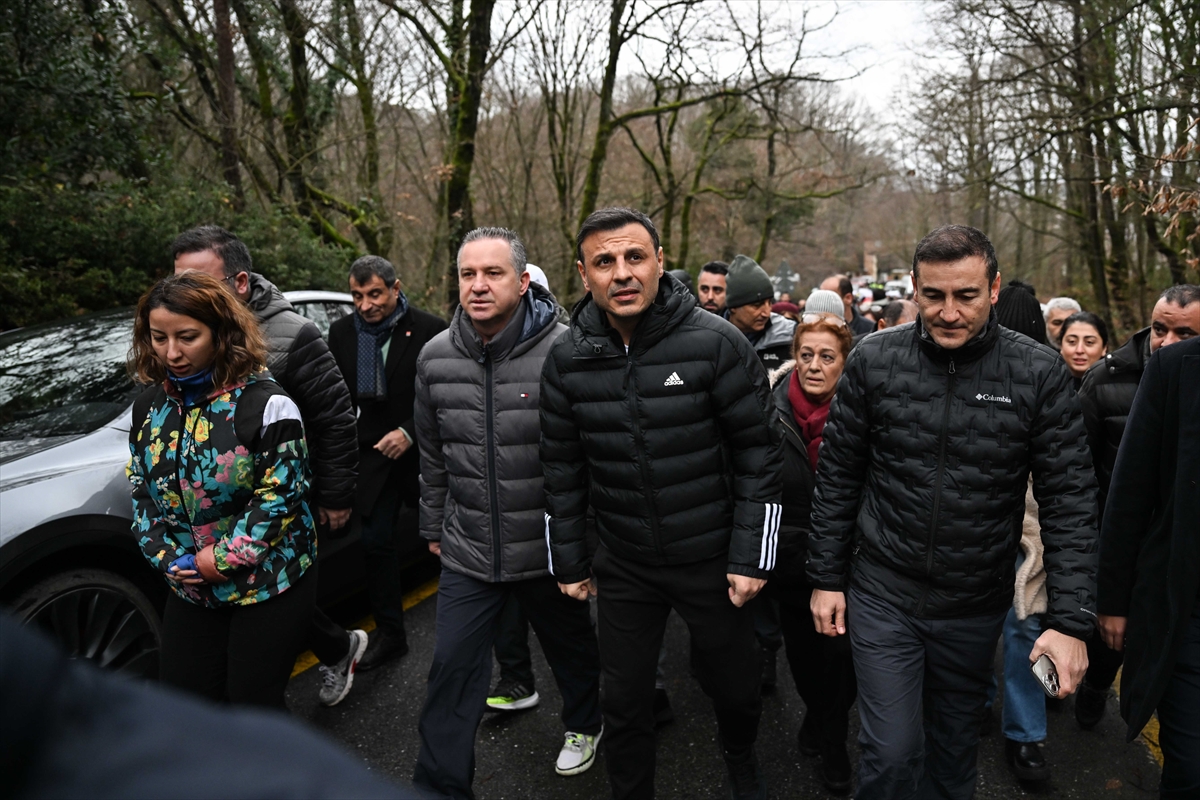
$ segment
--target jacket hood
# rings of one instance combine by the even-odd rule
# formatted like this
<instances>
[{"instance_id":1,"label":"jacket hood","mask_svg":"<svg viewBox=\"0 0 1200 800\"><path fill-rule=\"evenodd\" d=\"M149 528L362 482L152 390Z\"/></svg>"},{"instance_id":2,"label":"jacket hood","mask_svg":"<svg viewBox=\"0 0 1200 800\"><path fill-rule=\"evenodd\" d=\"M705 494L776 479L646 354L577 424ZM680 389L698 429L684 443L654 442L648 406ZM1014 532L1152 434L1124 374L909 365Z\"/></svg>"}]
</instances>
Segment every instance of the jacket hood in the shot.
<instances>
[{"instance_id":1,"label":"jacket hood","mask_svg":"<svg viewBox=\"0 0 1200 800\"><path fill-rule=\"evenodd\" d=\"M250 296L248 304L260 321L264 321L284 311L294 311L294 307L274 284L258 273L250 273Z\"/></svg>"},{"instance_id":2,"label":"jacket hood","mask_svg":"<svg viewBox=\"0 0 1200 800\"><path fill-rule=\"evenodd\" d=\"M769 373L769 382L771 387L774 388L783 383L782 379L787 377L796 366L796 361L792 359L781 365Z\"/></svg>"},{"instance_id":3,"label":"jacket hood","mask_svg":"<svg viewBox=\"0 0 1200 800\"><path fill-rule=\"evenodd\" d=\"M982 332L959 348L947 349L936 343L925 327L919 315L914 325L913 330L922 351L936 362L941 363L955 362L959 364L971 363L981 358L994 347L999 338L997 317L994 308L990 311L988 320Z\"/></svg>"},{"instance_id":4,"label":"jacket hood","mask_svg":"<svg viewBox=\"0 0 1200 800\"><path fill-rule=\"evenodd\" d=\"M552 331L557 323L559 307L550 292L538 284L531 282L516 311L503 330L488 343L488 356L495 360L521 355ZM464 309L460 305L455 311L449 331L452 344L461 352L476 361L483 361L484 345Z\"/></svg>"},{"instance_id":5,"label":"jacket hood","mask_svg":"<svg viewBox=\"0 0 1200 800\"><path fill-rule=\"evenodd\" d=\"M647 311L642 315L629 344L643 350L664 338L697 308L697 300L682 283L668 273L664 273L660 278L658 294ZM575 356L581 358L601 358L625 354L625 346L618 332L609 324L606 316L594 302L590 292L573 307L571 318L571 327Z\"/></svg>"},{"instance_id":6,"label":"jacket hood","mask_svg":"<svg viewBox=\"0 0 1200 800\"><path fill-rule=\"evenodd\" d=\"M754 346L757 352L782 345L790 345L797 325L794 321L773 312L770 317L768 324L759 340Z\"/></svg>"},{"instance_id":7,"label":"jacket hood","mask_svg":"<svg viewBox=\"0 0 1200 800\"><path fill-rule=\"evenodd\" d=\"M1133 334L1123 345L1107 354L1104 358L1104 367L1110 375L1126 372L1143 373L1149 354L1150 327L1146 327Z\"/></svg>"}]
</instances>

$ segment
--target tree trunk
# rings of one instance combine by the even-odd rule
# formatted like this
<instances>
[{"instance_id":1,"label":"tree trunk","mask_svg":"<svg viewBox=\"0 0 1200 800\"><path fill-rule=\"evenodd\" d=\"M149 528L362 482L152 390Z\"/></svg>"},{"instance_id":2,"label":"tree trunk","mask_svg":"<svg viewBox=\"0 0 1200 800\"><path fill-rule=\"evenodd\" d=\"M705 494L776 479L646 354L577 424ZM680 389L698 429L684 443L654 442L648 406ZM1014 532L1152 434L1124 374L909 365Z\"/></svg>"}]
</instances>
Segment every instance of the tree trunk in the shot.
<instances>
[{"instance_id":1,"label":"tree trunk","mask_svg":"<svg viewBox=\"0 0 1200 800\"><path fill-rule=\"evenodd\" d=\"M458 303L458 288L456 258L463 239L474 226L470 192L470 179L475 156L475 142L485 74L490 46L491 20L496 0L471 0L466 40L466 69L456 82L459 92L451 119L452 131L447 172L444 213L447 226L447 286L445 298L447 310L453 309Z\"/></svg>"},{"instance_id":2,"label":"tree trunk","mask_svg":"<svg viewBox=\"0 0 1200 800\"><path fill-rule=\"evenodd\" d=\"M599 102L599 117L591 155L589 159L583 189L578 220L580 225L596 208L598 200L603 169L607 158L607 148L615 130L613 102L619 57L625 41L621 28L628 0L612 0L608 40L608 56L602 81Z\"/></svg>"},{"instance_id":3,"label":"tree trunk","mask_svg":"<svg viewBox=\"0 0 1200 800\"><path fill-rule=\"evenodd\" d=\"M233 204L235 210L241 211L246 204L239 169L239 160L236 136L236 101L234 79L234 58L229 4L227 0L213 0L218 67L217 72L220 110L218 116L221 140L222 169L225 179L234 193Z\"/></svg>"}]
</instances>

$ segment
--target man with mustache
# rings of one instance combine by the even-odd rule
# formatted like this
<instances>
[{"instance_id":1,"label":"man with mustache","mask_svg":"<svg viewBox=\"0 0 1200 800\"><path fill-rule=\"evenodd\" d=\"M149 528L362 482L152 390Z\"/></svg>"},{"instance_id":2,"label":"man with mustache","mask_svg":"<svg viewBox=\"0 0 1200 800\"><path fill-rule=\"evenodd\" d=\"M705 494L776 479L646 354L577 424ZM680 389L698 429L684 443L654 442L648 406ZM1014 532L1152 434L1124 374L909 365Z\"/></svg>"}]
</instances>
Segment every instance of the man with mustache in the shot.
<instances>
[{"instance_id":1,"label":"man with mustache","mask_svg":"<svg viewBox=\"0 0 1200 800\"><path fill-rule=\"evenodd\" d=\"M761 590L774 564L782 488L782 445L770 426L772 404L766 373L745 336L722 318L698 309L695 298L664 270L657 229L645 214L626 208L608 208L589 215L577 236L577 266L589 293L574 309L570 328L551 349L542 372L540 457L543 467L550 569L563 592L582 602L597 594L607 765L614 798L653 797L655 669L668 615L673 608L689 627L700 684L713 701L733 798L765 798L754 749L760 711L761 656L747 602ZM585 533L589 508L594 510L600 548L592 556Z\"/></svg>"},{"instance_id":2,"label":"man with mustache","mask_svg":"<svg viewBox=\"0 0 1200 800\"><path fill-rule=\"evenodd\" d=\"M930 233L917 245L911 268L919 314L915 325L889 328L866 337L850 354L825 429L813 509L807 574L815 588L810 605L817 630L829 636L849 634L859 688L862 752L857 798L939 797L966 800L974 794L980 716L988 696L997 641L1014 595L1015 566L1029 473L1038 505L1048 599L1045 628L1028 655L1031 664L1045 653L1057 668L1060 698L1075 691L1088 665L1085 642L1095 626L1096 486L1081 405L1058 353L998 324L993 309L1001 284L996 255L985 234L973 228L947 225Z\"/></svg>"}]
</instances>

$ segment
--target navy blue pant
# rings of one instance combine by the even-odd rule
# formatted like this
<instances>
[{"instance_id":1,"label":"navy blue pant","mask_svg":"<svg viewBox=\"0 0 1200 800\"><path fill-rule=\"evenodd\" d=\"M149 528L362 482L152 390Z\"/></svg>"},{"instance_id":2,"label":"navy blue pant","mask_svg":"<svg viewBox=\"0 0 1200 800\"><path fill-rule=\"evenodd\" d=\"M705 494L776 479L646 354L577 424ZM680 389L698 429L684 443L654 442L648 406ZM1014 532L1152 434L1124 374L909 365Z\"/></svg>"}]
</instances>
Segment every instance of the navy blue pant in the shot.
<instances>
[{"instance_id":1,"label":"navy blue pant","mask_svg":"<svg viewBox=\"0 0 1200 800\"><path fill-rule=\"evenodd\" d=\"M851 588L847 600L847 623L858 686L858 699L861 724L858 800L908 800L912 798L945 798L949 800L968 800L973 796L977 774L979 723L992 679L994 657L1006 611L962 619L937 620L914 617L886 601Z\"/></svg>"},{"instance_id":2,"label":"navy blue pant","mask_svg":"<svg viewBox=\"0 0 1200 800\"><path fill-rule=\"evenodd\" d=\"M1157 708L1160 730L1160 745L1163 751L1164 761L1160 787L1160 797L1170 800L1200 797L1200 602L1198 602L1191 618L1177 657L1174 671Z\"/></svg>"},{"instance_id":3,"label":"navy blue pant","mask_svg":"<svg viewBox=\"0 0 1200 800\"><path fill-rule=\"evenodd\" d=\"M589 605L563 595L552 577L500 583L488 583L442 568L437 597L436 645L427 683L427 696L419 722L420 750L413 780L420 789L455 798L473 797L472 784L475 766L474 743L477 729L483 717L492 674L492 651L502 610L508 598L515 595L533 627L563 697L562 721L568 731L592 735L599 733L602 726L599 695L599 653Z\"/></svg>"},{"instance_id":4,"label":"navy blue pant","mask_svg":"<svg viewBox=\"0 0 1200 800\"><path fill-rule=\"evenodd\" d=\"M532 691L535 687L535 681L532 665L532 658L528 640L529 628L528 621L519 601L513 595L506 602L500 616L499 627L494 647L495 655L500 668L500 678L521 684Z\"/></svg>"}]
</instances>

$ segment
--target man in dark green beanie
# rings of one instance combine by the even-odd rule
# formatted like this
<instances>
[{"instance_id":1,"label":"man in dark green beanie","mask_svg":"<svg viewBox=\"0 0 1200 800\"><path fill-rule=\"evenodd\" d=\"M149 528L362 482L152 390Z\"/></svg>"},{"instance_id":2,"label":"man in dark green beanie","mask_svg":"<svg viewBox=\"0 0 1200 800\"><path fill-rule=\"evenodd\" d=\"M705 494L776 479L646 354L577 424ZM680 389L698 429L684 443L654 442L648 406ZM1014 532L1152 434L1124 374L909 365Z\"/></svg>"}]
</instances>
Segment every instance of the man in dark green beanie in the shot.
<instances>
[{"instance_id":1,"label":"man in dark green beanie","mask_svg":"<svg viewBox=\"0 0 1200 800\"><path fill-rule=\"evenodd\" d=\"M768 373L790 360L792 339L796 323L770 310L774 300L774 287L769 276L754 260L744 255L737 255L730 264L727 277L726 304L726 318L748 338Z\"/></svg>"}]
</instances>

